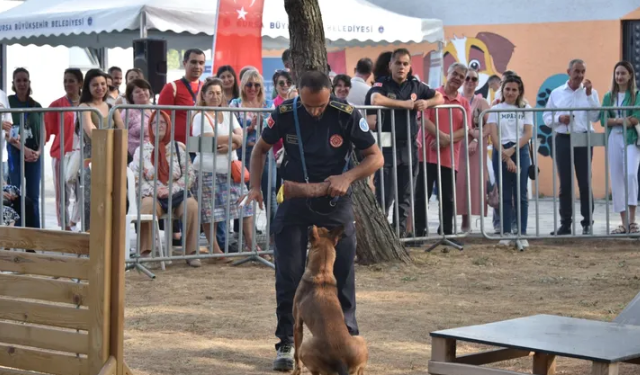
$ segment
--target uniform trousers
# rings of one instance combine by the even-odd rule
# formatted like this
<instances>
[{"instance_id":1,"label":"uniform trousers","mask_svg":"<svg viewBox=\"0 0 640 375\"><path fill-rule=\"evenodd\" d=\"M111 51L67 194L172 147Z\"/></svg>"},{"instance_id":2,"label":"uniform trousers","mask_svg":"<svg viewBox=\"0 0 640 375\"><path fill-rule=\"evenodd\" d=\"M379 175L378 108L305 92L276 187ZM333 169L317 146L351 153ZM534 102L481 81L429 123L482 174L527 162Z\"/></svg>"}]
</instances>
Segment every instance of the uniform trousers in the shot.
<instances>
[{"instance_id":1,"label":"uniform trousers","mask_svg":"<svg viewBox=\"0 0 640 375\"><path fill-rule=\"evenodd\" d=\"M625 196L625 183L628 190L628 197L627 201L629 206L636 206L638 202L638 170L640 163L640 147L633 145L626 146L626 158L627 172L625 177L625 135L618 126L612 130L608 138L608 153L613 206L613 210L618 213L626 211Z\"/></svg>"},{"instance_id":2,"label":"uniform trousers","mask_svg":"<svg viewBox=\"0 0 640 375\"><path fill-rule=\"evenodd\" d=\"M342 197L333 210L328 213L320 213L315 209L309 208L308 201L323 202L319 200L295 199L286 200L279 206L272 229L275 235L276 297L277 303L276 313L277 319L277 326L275 334L280 341L276 346L276 350L281 346L285 345L292 346L294 329L293 304L295 293L306 267L306 262L309 227L313 225L320 227L333 228L343 224L345 228L344 236L338 243L336 247L336 259L334 265L334 275L337 282L338 298L343 311L347 328L351 335L357 335L359 332L355 314L356 307L355 290L355 277L354 262L356 246L356 238L353 212L351 200L347 197Z\"/></svg>"}]
</instances>

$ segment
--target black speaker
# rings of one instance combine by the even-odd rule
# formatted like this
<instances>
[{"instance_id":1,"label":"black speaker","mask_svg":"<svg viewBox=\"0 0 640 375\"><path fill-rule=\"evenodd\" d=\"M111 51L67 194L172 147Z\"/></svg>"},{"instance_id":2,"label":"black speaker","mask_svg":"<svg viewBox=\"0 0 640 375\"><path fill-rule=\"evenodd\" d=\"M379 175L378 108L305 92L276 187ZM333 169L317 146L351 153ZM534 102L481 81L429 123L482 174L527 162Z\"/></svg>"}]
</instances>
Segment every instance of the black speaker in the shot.
<instances>
[{"instance_id":1,"label":"black speaker","mask_svg":"<svg viewBox=\"0 0 640 375\"><path fill-rule=\"evenodd\" d=\"M134 59L134 67L142 70L144 77L151 85L154 94L159 94L166 83L167 67L167 45L166 40L154 39L138 39L133 41Z\"/></svg>"}]
</instances>

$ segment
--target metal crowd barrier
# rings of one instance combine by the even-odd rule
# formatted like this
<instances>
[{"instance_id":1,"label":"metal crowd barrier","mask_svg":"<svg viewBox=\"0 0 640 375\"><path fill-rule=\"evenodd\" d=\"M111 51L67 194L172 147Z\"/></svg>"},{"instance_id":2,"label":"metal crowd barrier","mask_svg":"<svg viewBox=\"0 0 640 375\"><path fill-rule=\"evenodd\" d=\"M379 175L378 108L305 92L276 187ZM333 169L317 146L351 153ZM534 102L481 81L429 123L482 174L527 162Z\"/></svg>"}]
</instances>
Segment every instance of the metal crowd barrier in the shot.
<instances>
[{"instance_id":1,"label":"metal crowd barrier","mask_svg":"<svg viewBox=\"0 0 640 375\"><path fill-rule=\"evenodd\" d=\"M443 211L441 160L441 151L436 153L437 157L437 176L436 180L438 191L440 228L442 233L431 237L429 227L429 198L425 196L424 219L426 234L421 236L416 233L415 194L417 176L413 174L414 143L418 141L422 144L422 184L426 196L428 194L427 151L425 122L428 109L423 111L419 125L422 129L420 140L411 138L410 115L410 110L393 109L379 106L357 106L356 108L367 114L372 115L371 111L375 111L376 119L376 127L374 134L381 149L390 148L392 153L393 195L394 217L392 221L395 225L396 235L400 236L402 242L421 242L431 240L438 240L426 251L429 251L443 243L462 250L462 246L458 243L450 240L457 238L466 237L468 233L459 233L457 227L456 179L453 171L451 175L453 190L453 234L444 234ZM413 229L412 233L400 233L398 175L397 142L406 142L408 148L410 204L411 209L409 215ZM467 113L464 107L457 105L441 105L431 110L435 112L436 140L436 147L440 150L440 110L447 110L449 117L448 129L450 136L454 134L453 111L461 111L466 126ZM406 123L399 126L406 126L407 132L407 140L396 137L396 114L401 111L407 111ZM467 181L465 195L467 207L471 207L469 164L457 173L464 173ZM380 185L381 189L379 203L385 215L389 216L389 212L385 209L388 205L385 198L385 188L384 178L381 178ZM465 142L460 145L461 156L469 159L468 149L465 145L469 142L468 131L464 131L464 138L457 142ZM391 133L382 132L382 113L391 117ZM456 161L454 155L454 147L447 147L450 154L452 171L456 170Z\"/></svg>"},{"instance_id":2,"label":"metal crowd barrier","mask_svg":"<svg viewBox=\"0 0 640 375\"><path fill-rule=\"evenodd\" d=\"M226 239L224 249L220 254L214 253L214 227L219 224L212 221L209 236L212 240L208 245L208 253L200 253L199 240L195 254L187 254L186 244L187 220L182 219L182 254L174 255L171 250L171 225L174 219L172 210L159 217L153 211L151 222L153 223L162 218L165 222L166 248L170 250L157 256L155 236L157 227L153 226L151 257L142 258L140 252L141 237L137 235L136 253L130 262L147 274L151 274L139 263L150 262L169 262L175 260L186 260L226 258L246 258L235 262L234 265L239 265L248 261L258 261L271 267L275 265L262 257L273 254L273 250L257 250L257 203L252 202L254 215L248 219L253 221L251 232L251 247L249 252L243 252L243 242L245 235L242 214L245 210L240 208L239 229L237 236L237 252L230 252L231 235L230 216L231 205L238 205L234 202L227 198L225 206L226 216L224 222ZM155 111L157 110L170 112L171 123L175 125L176 111L186 111L188 120L186 128L187 140L185 147L188 160L181 160L190 168L194 168L189 157L189 153L212 154L214 167L219 156L217 151L219 133L214 126L214 137L194 137L190 136L193 125L191 121L196 113L201 113L201 123L196 125L204 129L205 121L204 111L212 111L217 117L217 113L228 113L227 120L231 121L236 115L246 119L248 112L262 115L265 120L273 109L255 109L216 107L171 106L149 105L119 105L112 108L111 113L118 111L140 111L143 119L145 110ZM267 160L268 170L268 192L264 198L266 206L266 242L265 246L269 246L269 233L271 221L271 207L273 196L272 184L275 180L273 167L275 162L271 151ZM202 194L203 158L201 158L197 174L198 185L194 195L198 203L198 213L195 225L200 234L200 206L203 202ZM227 186L229 191L231 182L231 155L236 151L231 148L231 138L233 127L231 122L230 127L228 148ZM136 223L138 229L142 221L142 208L141 184L138 184L136 195L138 209ZM243 130L243 141L241 162L243 170L250 167L244 162L250 156L247 152L247 132ZM216 208L215 173L211 199L212 210ZM172 151L169 162L170 168L169 176L173 176L174 157ZM175 141L175 126L170 127L171 144ZM187 204L183 204L181 218L187 218ZM157 187L152 194L154 205L158 204ZM189 188L189 172L183 176L185 186ZM144 140L147 129L141 127L140 139ZM265 123L263 119L256 129L259 135ZM170 177L167 190L172 191L174 180ZM156 166L159 150L155 148L153 156ZM187 201L190 192L184 189L183 202ZM140 182L144 178L142 167L137 175ZM172 194L168 195L168 207L172 207ZM139 153L139 165L143 166L143 154ZM155 173L152 183L157 186L158 177ZM156 131L154 144L158 144L159 137ZM156 128L159 123L160 116L155 116ZM124 116L127 130L129 116ZM109 116L110 123L113 116Z\"/></svg>"},{"instance_id":3,"label":"metal crowd barrier","mask_svg":"<svg viewBox=\"0 0 640 375\"><path fill-rule=\"evenodd\" d=\"M609 172L608 145L606 132L597 132L600 120L589 122L596 132L575 133L573 119L569 125L570 141L571 187L572 229L570 238L607 238L640 237L640 234L629 234L629 227L627 223L627 233L623 235L611 233L610 228L609 205ZM517 247L522 250L523 246L522 241L528 239L566 238L567 236L546 235L540 233L540 214L539 207L540 195L537 156L539 148L539 123L537 118L534 114L532 138L534 160L530 161L535 167L535 213L536 226L535 235L523 234L520 221L520 217L517 213L520 212L520 179L517 178L516 201L517 231L513 233L514 238L510 238L509 234L505 234L502 227L503 218L503 189L501 183L499 187L500 206L499 213L501 229L498 237L488 233L482 220L481 229L483 236L488 239L514 239ZM590 212L589 234L579 236L576 230L575 184L576 180L575 155L575 147L586 147L587 151L589 204ZM593 229L595 208L594 207L592 179L592 167L593 147L604 146L605 214L606 234L596 234ZM551 114L553 119L560 112L573 118L575 112L597 112L599 116L604 110L605 122L608 118L608 110L638 110L638 107L630 107L566 108L527 108L496 110L492 109L484 110L480 116L480 131L482 132L485 115L491 113L535 113ZM558 155L556 151L556 141L558 134L554 126L551 130L551 154L553 166L552 176L553 190L552 198L553 204L553 227L555 232L559 229L558 220L558 213L557 157L566 157L566 155ZM629 215L629 197L628 184L624 183L625 197L625 211L628 219ZM624 174L625 183L628 175L627 156L629 146L625 141ZM520 155L516 153L516 169L519 178L521 170ZM502 162L498 162L498 171L494 171L502 182ZM483 179L484 152L480 158L481 181ZM481 183L481 194L485 197L485 186ZM502 129L498 126L498 140L502 135ZM521 120L516 115L516 129ZM516 145L520 140L520 135L517 131ZM482 206L482 215L484 218L484 206ZM550 123L545 125L551 128Z\"/></svg>"},{"instance_id":4,"label":"metal crowd barrier","mask_svg":"<svg viewBox=\"0 0 640 375\"><path fill-rule=\"evenodd\" d=\"M41 113L40 130L40 153L38 163L40 163L40 191L38 199L30 202L39 213L39 227L44 228L46 221L46 209L45 170L45 138L46 134L45 113L58 113L61 126L59 130L60 147L58 179L59 185L53 188L59 189L61 207L57 207L61 223L61 229L65 230L67 211L65 205L66 186L64 140L73 134L65 135L64 122L64 113L73 112L75 116L79 114L89 112L98 114L100 120L99 126L102 126L102 116L97 108L68 108L0 108L0 115L6 113L12 114L16 113L25 114L20 116L20 121L17 125L20 145L20 158L18 162L20 166L20 182L10 180L10 184L20 188L20 222L13 225L25 227L26 223L26 217L33 212L27 212L26 204L27 198L27 189L25 167L25 115L32 113ZM83 154L84 140L81 135L79 139L80 157L80 166L78 178L78 190L76 194L79 201L75 202L81 211L81 230L85 231L84 204L84 192L86 188L84 182L85 172L82 165L85 158ZM0 161L3 157L3 153L7 151L4 137L0 137ZM4 198L0 203L0 212L4 212ZM83 116L79 116L79 121L81 129L84 124ZM5 176L3 167L3 181Z\"/></svg>"}]
</instances>

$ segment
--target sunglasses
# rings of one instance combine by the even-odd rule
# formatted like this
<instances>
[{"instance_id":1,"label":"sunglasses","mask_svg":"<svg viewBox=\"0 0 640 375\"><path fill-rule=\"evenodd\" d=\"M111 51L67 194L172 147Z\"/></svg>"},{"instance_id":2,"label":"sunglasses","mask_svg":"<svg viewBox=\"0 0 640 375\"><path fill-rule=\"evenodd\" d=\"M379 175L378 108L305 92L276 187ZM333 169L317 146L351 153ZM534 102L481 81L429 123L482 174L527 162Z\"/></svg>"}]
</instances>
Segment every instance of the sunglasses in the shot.
<instances>
[{"instance_id":1,"label":"sunglasses","mask_svg":"<svg viewBox=\"0 0 640 375\"><path fill-rule=\"evenodd\" d=\"M250 89L254 87L257 89L260 89L262 84L258 83L249 82L245 84L245 87L250 88Z\"/></svg>"},{"instance_id":2,"label":"sunglasses","mask_svg":"<svg viewBox=\"0 0 640 375\"><path fill-rule=\"evenodd\" d=\"M291 86L292 82L288 80L284 81L284 80L282 81L278 81L278 85L281 87L287 86Z\"/></svg>"},{"instance_id":3,"label":"sunglasses","mask_svg":"<svg viewBox=\"0 0 640 375\"><path fill-rule=\"evenodd\" d=\"M465 79L465 81L469 81L476 82L478 81L478 77L474 77L468 76Z\"/></svg>"}]
</instances>

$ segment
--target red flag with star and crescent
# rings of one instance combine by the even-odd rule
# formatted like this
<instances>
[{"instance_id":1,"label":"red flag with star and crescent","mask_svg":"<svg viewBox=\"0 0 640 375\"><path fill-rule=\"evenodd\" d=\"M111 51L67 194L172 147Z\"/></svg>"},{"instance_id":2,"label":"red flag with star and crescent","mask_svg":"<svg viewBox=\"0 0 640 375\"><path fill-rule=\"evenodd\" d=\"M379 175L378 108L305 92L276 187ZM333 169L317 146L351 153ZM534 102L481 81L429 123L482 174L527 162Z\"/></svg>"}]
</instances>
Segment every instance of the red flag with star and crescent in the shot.
<instances>
[{"instance_id":1,"label":"red flag with star and crescent","mask_svg":"<svg viewBox=\"0 0 640 375\"><path fill-rule=\"evenodd\" d=\"M226 65L231 65L237 73L245 66L253 66L262 72L262 21L264 0L218 0L218 7L216 29L214 33L213 49L214 51L212 72L214 76L219 67Z\"/></svg>"}]
</instances>

